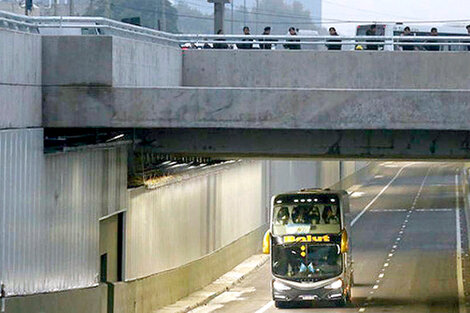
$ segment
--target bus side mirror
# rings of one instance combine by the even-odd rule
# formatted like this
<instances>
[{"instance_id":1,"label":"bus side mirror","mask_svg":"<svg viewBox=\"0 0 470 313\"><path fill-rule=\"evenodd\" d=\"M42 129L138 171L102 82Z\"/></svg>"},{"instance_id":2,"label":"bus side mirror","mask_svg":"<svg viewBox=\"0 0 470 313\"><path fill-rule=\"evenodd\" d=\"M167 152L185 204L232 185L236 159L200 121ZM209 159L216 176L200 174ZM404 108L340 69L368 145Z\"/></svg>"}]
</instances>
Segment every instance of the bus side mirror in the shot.
<instances>
[{"instance_id":1,"label":"bus side mirror","mask_svg":"<svg viewBox=\"0 0 470 313\"><path fill-rule=\"evenodd\" d=\"M263 254L270 254L271 240L271 235L270 230L267 230L265 234L264 235L263 242L263 246L262 248Z\"/></svg>"},{"instance_id":2,"label":"bus side mirror","mask_svg":"<svg viewBox=\"0 0 470 313\"><path fill-rule=\"evenodd\" d=\"M346 230L344 228L343 231L341 233L341 244L340 249L341 247L341 253L345 253L349 252L349 248L348 235Z\"/></svg>"}]
</instances>

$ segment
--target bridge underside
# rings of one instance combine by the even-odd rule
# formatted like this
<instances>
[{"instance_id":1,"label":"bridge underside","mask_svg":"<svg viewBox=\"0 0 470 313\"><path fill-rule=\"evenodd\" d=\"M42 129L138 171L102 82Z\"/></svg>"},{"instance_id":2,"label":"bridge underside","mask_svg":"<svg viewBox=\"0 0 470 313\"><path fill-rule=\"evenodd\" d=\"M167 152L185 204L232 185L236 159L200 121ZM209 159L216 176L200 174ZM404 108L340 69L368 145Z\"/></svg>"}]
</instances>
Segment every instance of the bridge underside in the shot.
<instances>
[{"instance_id":1,"label":"bridge underside","mask_svg":"<svg viewBox=\"0 0 470 313\"><path fill-rule=\"evenodd\" d=\"M470 131L403 130L307 130L297 129L293 130L279 129L188 128L128 128L114 129L104 128L88 129L72 129L48 128L46 132L46 148L54 144L53 138L59 136L66 138L66 132L73 138L92 138L94 133L100 135L91 142L65 142L63 146L104 143L115 138L119 140L133 141L136 150L151 153L178 156L207 157L220 159L250 157L260 158L299 158L362 159L390 159L461 160L470 158Z\"/></svg>"},{"instance_id":2,"label":"bridge underside","mask_svg":"<svg viewBox=\"0 0 470 313\"><path fill-rule=\"evenodd\" d=\"M286 130L272 129L268 130L238 129L222 129L163 129L141 130L144 146L157 153L210 155L220 157L282 157L290 158L294 157L345 158L421 159L466 159L470 157L470 131L391 130Z\"/></svg>"}]
</instances>

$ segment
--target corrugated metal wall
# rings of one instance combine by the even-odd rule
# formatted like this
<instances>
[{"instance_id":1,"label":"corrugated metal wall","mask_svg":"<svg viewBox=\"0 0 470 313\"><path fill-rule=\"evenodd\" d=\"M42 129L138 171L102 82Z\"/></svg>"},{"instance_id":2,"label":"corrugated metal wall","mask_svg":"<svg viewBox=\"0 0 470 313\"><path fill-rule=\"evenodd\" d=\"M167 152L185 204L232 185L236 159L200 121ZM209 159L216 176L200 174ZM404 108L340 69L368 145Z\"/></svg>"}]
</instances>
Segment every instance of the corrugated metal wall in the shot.
<instances>
[{"instance_id":1,"label":"corrugated metal wall","mask_svg":"<svg viewBox=\"0 0 470 313\"><path fill-rule=\"evenodd\" d=\"M46 175L47 179L46 190L46 203L49 221L51 225L49 239L52 243L50 250L51 255L50 264L52 270L48 272L48 279L55 281L55 289L60 290L87 287L97 284L99 275L99 218L115 211L125 209L127 185L126 184L127 176L125 175L127 166L126 149L122 148L117 148L94 150L89 149L75 152L56 154L46 156Z\"/></svg>"},{"instance_id":2,"label":"corrugated metal wall","mask_svg":"<svg viewBox=\"0 0 470 313\"><path fill-rule=\"evenodd\" d=\"M12 295L32 293L41 289L46 284L48 279L46 273L49 258L48 249L48 234L49 224L43 201L44 164L43 149L43 131L39 129L32 130L6 130L0 131L0 263L0 281L4 283L7 295Z\"/></svg>"},{"instance_id":3,"label":"corrugated metal wall","mask_svg":"<svg viewBox=\"0 0 470 313\"><path fill-rule=\"evenodd\" d=\"M16 130L0 131L0 281L4 282L7 296L31 294L94 286L98 283L99 263L99 217L104 213L125 208L127 194L125 181L127 164L125 148L116 148L109 150L87 150L78 152L50 155L43 155L43 130Z\"/></svg>"}]
</instances>

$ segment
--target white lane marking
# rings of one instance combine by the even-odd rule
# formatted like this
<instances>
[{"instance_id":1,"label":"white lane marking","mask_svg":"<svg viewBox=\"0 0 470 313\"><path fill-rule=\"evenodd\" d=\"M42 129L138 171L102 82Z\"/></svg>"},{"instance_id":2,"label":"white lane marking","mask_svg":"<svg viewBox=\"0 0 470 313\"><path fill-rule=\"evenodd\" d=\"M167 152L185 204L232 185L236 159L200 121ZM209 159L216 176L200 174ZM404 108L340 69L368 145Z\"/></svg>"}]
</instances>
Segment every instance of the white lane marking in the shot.
<instances>
[{"instance_id":1,"label":"white lane marking","mask_svg":"<svg viewBox=\"0 0 470 313\"><path fill-rule=\"evenodd\" d=\"M459 211L460 213L459 202L459 188L458 179L459 175L457 173L455 176L455 184L456 206L455 212L456 214L456 238L457 244L456 242L457 248L456 256L457 270L457 279L459 302L459 313L466 313L465 303L463 279L462 258L461 237L460 220L460 216Z\"/></svg>"},{"instance_id":2,"label":"white lane marking","mask_svg":"<svg viewBox=\"0 0 470 313\"><path fill-rule=\"evenodd\" d=\"M269 302L255 312L256 313L261 313L265 312L269 309L274 305L274 301L271 301Z\"/></svg>"},{"instance_id":3,"label":"white lane marking","mask_svg":"<svg viewBox=\"0 0 470 313\"><path fill-rule=\"evenodd\" d=\"M359 198L365 194L365 192L361 192L358 191L354 192L350 195L350 198Z\"/></svg>"},{"instance_id":4,"label":"white lane marking","mask_svg":"<svg viewBox=\"0 0 470 313\"><path fill-rule=\"evenodd\" d=\"M447 212L454 211L454 209L418 209L414 211L421 212Z\"/></svg>"},{"instance_id":5,"label":"white lane marking","mask_svg":"<svg viewBox=\"0 0 470 313\"><path fill-rule=\"evenodd\" d=\"M390 181L378 194L374 197L358 215L353 219L351 223L351 228L359 219L372 205L389 187L396 179L405 168L413 164L413 162L402 167Z\"/></svg>"},{"instance_id":6,"label":"white lane marking","mask_svg":"<svg viewBox=\"0 0 470 313\"><path fill-rule=\"evenodd\" d=\"M376 209L368 211L370 212L374 212L378 213L378 212L382 213L383 212L389 212L393 213L398 212L405 212L408 210L404 209Z\"/></svg>"}]
</instances>

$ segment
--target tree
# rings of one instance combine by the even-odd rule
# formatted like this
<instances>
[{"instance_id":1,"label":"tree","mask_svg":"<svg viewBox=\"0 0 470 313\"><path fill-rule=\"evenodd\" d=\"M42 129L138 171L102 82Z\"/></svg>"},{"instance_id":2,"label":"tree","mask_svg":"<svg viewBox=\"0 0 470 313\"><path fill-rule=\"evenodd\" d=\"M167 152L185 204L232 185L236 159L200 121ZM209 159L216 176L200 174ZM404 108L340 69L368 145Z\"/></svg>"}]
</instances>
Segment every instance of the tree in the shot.
<instances>
[{"instance_id":1,"label":"tree","mask_svg":"<svg viewBox=\"0 0 470 313\"><path fill-rule=\"evenodd\" d=\"M170 1L166 0L91 0L87 13L88 14L94 16L101 16L120 21L124 18L136 17L140 17L141 23L142 26L155 29L159 29L170 32L178 32L177 24L178 16L177 11Z\"/></svg>"},{"instance_id":2,"label":"tree","mask_svg":"<svg viewBox=\"0 0 470 313\"><path fill-rule=\"evenodd\" d=\"M178 14L178 28L181 33L203 33L207 34L213 32L213 14L205 14L197 9L194 8L182 1L179 1L176 7Z\"/></svg>"}]
</instances>

